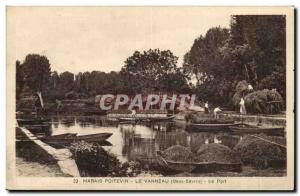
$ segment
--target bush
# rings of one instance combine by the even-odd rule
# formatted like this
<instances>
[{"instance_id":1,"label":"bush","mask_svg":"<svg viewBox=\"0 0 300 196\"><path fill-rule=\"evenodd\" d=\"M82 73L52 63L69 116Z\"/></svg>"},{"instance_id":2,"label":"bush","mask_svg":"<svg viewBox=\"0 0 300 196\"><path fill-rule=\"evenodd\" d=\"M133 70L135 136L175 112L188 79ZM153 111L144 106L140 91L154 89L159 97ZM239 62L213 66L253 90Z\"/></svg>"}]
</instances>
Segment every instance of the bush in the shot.
<instances>
[{"instance_id":1,"label":"bush","mask_svg":"<svg viewBox=\"0 0 300 196\"><path fill-rule=\"evenodd\" d=\"M81 176L100 176L123 177L132 177L138 175L141 171L141 167L139 163L132 162L128 162L122 163L113 155L105 151L100 144L94 143L88 143L84 141L74 142L70 147L71 151L77 164L81 174Z\"/></svg>"}]
</instances>

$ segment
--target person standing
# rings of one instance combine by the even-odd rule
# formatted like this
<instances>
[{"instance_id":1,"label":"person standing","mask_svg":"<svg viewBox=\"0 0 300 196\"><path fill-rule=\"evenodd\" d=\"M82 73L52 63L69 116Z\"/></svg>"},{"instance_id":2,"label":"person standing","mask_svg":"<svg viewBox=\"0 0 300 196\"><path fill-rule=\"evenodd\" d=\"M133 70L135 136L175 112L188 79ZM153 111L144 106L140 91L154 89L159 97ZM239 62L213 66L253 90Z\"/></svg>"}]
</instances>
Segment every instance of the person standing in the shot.
<instances>
[{"instance_id":1,"label":"person standing","mask_svg":"<svg viewBox=\"0 0 300 196\"><path fill-rule=\"evenodd\" d=\"M207 114L209 113L209 109L208 102L206 102L204 107L206 115Z\"/></svg>"},{"instance_id":2,"label":"person standing","mask_svg":"<svg viewBox=\"0 0 300 196\"><path fill-rule=\"evenodd\" d=\"M241 98L239 105L240 103L240 113L242 114L246 114L245 102L243 98Z\"/></svg>"},{"instance_id":3,"label":"person standing","mask_svg":"<svg viewBox=\"0 0 300 196\"><path fill-rule=\"evenodd\" d=\"M223 110L220 109L220 107L216 107L214 110L214 118L217 119L217 113Z\"/></svg>"}]
</instances>

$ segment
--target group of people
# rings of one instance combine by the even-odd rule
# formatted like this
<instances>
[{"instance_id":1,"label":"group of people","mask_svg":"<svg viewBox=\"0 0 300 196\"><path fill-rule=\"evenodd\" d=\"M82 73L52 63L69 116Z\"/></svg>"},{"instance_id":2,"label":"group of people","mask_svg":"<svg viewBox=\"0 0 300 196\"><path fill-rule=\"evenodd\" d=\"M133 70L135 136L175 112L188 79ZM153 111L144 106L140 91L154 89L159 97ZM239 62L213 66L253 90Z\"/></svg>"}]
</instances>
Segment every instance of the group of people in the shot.
<instances>
[{"instance_id":1,"label":"group of people","mask_svg":"<svg viewBox=\"0 0 300 196\"><path fill-rule=\"evenodd\" d=\"M242 97L239 104L240 106L240 113L242 114L246 114L246 110L244 98ZM214 111L214 118L217 118L217 113L221 111L222 111L219 106L215 108L214 107L213 113ZM208 114L209 112L209 105L207 101L204 106L205 113Z\"/></svg>"}]
</instances>

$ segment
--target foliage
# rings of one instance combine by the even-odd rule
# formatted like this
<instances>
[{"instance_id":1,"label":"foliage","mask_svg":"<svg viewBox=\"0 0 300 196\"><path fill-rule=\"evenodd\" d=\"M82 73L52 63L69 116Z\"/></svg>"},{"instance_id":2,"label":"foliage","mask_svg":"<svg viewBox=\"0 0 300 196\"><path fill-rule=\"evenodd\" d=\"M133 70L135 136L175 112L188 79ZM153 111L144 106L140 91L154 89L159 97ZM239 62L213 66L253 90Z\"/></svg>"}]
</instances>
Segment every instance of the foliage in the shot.
<instances>
[{"instance_id":1,"label":"foliage","mask_svg":"<svg viewBox=\"0 0 300 196\"><path fill-rule=\"evenodd\" d=\"M75 74L68 72L59 73L55 71L51 73L50 64L47 57L36 54L28 54L23 63L16 62L16 90L17 100L27 88L33 93L40 91L48 100L54 103L56 99L75 98L86 98L104 94L128 94L160 92L179 93L196 93L198 99L217 105L225 105L233 103L231 99L238 100L247 93L245 84L249 82L256 90L269 89L276 89L285 101L286 89L285 59L286 47L285 16L275 15L270 16L264 15L233 15L231 19L230 29L215 27L208 30L206 34L196 38L190 50L185 54L182 68L177 66L178 58L169 50L151 49L143 52L135 51L132 56L128 57L120 72L113 72L107 73L99 71L86 72ZM192 79L196 79L196 85L192 85Z\"/></svg>"},{"instance_id":2,"label":"foliage","mask_svg":"<svg viewBox=\"0 0 300 196\"><path fill-rule=\"evenodd\" d=\"M25 61L19 66L22 67L24 77L23 79L28 88L29 87L33 92L42 92L46 90L48 83L49 85L50 73L51 70L49 61L46 56L41 56L37 54L30 54L26 56Z\"/></svg>"},{"instance_id":3,"label":"foliage","mask_svg":"<svg viewBox=\"0 0 300 196\"><path fill-rule=\"evenodd\" d=\"M78 166L82 176L100 176L123 177L132 177L138 175L141 171L141 167L139 163L129 162L122 163L113 155L105 151L99 144L95 143L88 143L84 141L74 142L70 147L70 149Z\"/></svg>"},{"instance_id":4,"label":"foliage","mask_svg":"<svg viewBox=\"0 0 300 196\"><path fill-rule=\"evenodd\" d=\"M184 72L191 76L195 76L197 80L196 90L198 97L204 101L209 100L216 103L223 104L230 103L230 99L235 92L235 88L238 82L244 80L252 85L255 89L276 88L285 100L285 53L286 49L285 42L285 16L274 16L234 15L231 19L230 30L218 27L209 29L205 36L201 36L197 38L191 48L184 56Z\"/></svg>"},{"instance_id":5,"label":"foliage","mask_svg":"<svg viewBox=\"0 0 300 196\"><path fill-rule=\"evenodd\" d=\"M24 87L24 75L20 61L16 61L16 98L19 99L21 93Z\"/></svg>"},{"instance_id":6,"label":"foliage","mask_svg":"<svg viewBox=\"0 0 300 196\"><path fill-rule=\"evenodd\" d=\"M120 73L123 79L125 86L126 91L132 93L140 92L146 93L155 91L159 90L163 91L164 90L173 92L182 88L188 88L187 82L185 76L176 65L178 57L174 56L172 52L169 50L162 51L158 49L150 50L142 52L137 51L125 61L125 64Z\"/></svg>"}]
</instances>

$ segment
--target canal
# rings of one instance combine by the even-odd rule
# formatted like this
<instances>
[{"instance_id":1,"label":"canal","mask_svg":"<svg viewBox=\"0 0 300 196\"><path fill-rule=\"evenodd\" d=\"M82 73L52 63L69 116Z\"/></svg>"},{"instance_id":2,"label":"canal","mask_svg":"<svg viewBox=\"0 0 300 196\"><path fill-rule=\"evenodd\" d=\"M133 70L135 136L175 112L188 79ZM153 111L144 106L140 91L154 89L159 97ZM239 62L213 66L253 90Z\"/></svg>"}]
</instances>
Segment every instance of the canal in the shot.
<instances>
[{"instance_id":1,"label":"canal","mask_svg":"<svg viewBox=\"0 0 300 196\"><path fill-rule=\"evenodd\" d=\"M67 133L77 133L77 135L86 135L105 132L112 133L112 136L106 142L102 144L104 149L110 153L114 154L120 162L138 162L147 165L155 164L157 157L157 151L162 151L174 145L180 145L189 148L192 152L196 153L202 144L219 143L233 149L236 145L245 135L235 135L227 131L209 132L203 132L187 131L183 122L165 122L153 123L131 124L121 124L117 122L109 120L104 116L50 116L51 125L48 130L43 130L48 135L57 135ZM280 176L286 175L286 169L268 169L268 171L264 171L249 167L243 166L243 171L238 173L219 173L218 176L255 176L259 175ZM191 176L202 176L217 175L212 173L210 174L178 174L176 175Z\"/></svg>"}]
</instances>

